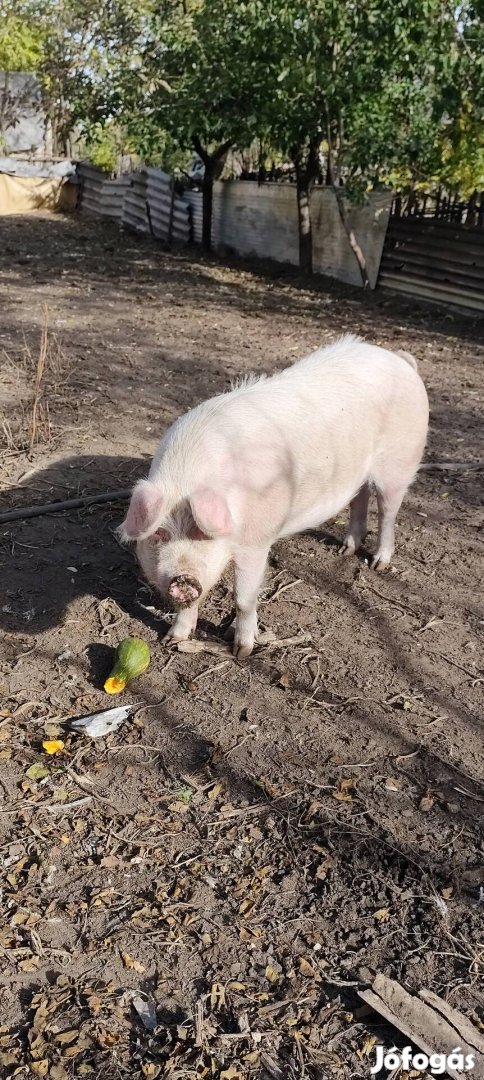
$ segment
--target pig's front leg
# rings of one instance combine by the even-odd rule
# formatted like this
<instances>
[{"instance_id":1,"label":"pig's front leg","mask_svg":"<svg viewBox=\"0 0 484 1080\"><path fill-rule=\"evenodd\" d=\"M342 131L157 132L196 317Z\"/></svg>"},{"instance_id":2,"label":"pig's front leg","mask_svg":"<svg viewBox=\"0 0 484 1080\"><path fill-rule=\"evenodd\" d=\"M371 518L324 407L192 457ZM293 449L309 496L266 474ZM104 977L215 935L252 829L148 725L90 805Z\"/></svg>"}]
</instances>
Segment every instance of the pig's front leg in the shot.
<instances>
[{"instance_id":1,"label":"pig's front leg","mask_svg":"<svg viewBox=\"0 0 484 1080\"><path fill-rule=\"evenodd\" d=\"M178 611L175 620L167 633L163 638L163 643L187 640L196 627L198 618L198 604L194 604Z\"/></svg>"},{"instance_id":2,"label":"pig's front leg","mask_svg":"<svg viewBox=\"0 0 484 1080\"><path fill-rule=\"evenodd\" d=\"M251 549L237 549L234 555L236 618L233 650L236 657L240 659L248 657L253 650L257 628L257 599L264 577L269 549Z\"/></svg>"}]
</instances>

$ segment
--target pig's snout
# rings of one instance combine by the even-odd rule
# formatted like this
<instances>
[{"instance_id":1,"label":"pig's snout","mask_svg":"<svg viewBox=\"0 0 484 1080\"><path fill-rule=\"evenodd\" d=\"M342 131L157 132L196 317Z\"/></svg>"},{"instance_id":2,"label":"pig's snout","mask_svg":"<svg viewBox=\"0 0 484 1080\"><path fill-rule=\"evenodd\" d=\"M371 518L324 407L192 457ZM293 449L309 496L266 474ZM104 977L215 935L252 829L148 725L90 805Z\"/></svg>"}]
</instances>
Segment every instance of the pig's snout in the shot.
<instances>
[{"instance_id":1,"label":"pig's snout","mask_svg":"<svg viewBox=\"0 0 484 1080\"><path fill-rule=\"evenodd\" d=\"M202 586L198 580L186 575L179 575L173 579L168 587L168 596L179 608L188 606L197 601L202 592Z\"/></svg>"}]
</instances>

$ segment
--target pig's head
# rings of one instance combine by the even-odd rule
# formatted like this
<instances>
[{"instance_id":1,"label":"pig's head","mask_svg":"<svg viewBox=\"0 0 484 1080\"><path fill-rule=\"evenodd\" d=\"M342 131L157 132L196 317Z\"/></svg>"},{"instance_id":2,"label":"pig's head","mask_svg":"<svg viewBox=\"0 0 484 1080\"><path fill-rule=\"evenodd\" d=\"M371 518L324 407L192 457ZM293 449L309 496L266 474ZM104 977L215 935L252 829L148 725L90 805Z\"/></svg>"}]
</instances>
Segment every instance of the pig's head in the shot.
<instances>
[{"instance_id":1,"label":"pig's head","mask_svg":"<svg viewBox=\"0 0 484 1080\"><path fill-rule=\"evenodd\" d=\"M142 480L135 486L126 518L118 530L123 541L136 541L138 559L147 578L176 608L186 607L199 601L219 579L230 559L231 551L232 518L224 498L213 490L205 488L198 490L169 509L162 488L154 481Z\"/></svg>"}]
</instances>

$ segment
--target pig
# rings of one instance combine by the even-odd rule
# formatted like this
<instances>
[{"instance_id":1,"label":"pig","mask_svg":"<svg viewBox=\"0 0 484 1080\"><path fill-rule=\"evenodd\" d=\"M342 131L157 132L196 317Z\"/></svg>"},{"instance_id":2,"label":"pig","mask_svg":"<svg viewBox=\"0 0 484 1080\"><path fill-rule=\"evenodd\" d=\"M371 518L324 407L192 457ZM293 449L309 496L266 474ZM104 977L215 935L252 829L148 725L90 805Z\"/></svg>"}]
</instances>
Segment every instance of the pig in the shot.
<instances>
[{"instance_id":1,"label":"pig","mask_svg":"<svg viewBox=\"0 0 484 1080\"><path fill-rule=\"evenodd\" d=\"M376 570L387 569L393 556L395 519L407 489L415 477L426 442L428 423L428 398L415 361L411 354L391 352L349 334L273 375L244 378L229 391L200 404L178 419L161 438L147 477L135 485L127 515L119 531L123 541L136 541L137 556L146 577L178 611L165 640L175 642L187 639L196 628L199 606L231 562L234 566L236 616L233 625L233 650L238 659L251 655L257 632L257 602L270 550L275 541L320 526L350 505L349 525L340 552L353 556L365 539L370 488L376 491L379 521L377 547L371 565Z\"/></svg>"}]
</instances>

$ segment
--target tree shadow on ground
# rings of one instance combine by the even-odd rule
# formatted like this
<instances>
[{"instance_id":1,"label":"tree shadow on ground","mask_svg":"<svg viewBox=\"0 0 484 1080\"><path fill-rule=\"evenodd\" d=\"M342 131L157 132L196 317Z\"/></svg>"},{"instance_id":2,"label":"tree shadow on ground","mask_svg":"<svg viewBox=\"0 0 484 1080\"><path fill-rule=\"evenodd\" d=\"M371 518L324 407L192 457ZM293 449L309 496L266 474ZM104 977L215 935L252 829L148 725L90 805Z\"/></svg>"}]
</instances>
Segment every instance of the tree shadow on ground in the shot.
<instances>
[{"instance_id":1,"label":"tree shadow on ground","mask_svg":"<svg viewBox=\"0 0 484 1080\"><path fill-rule=\"evenodd\" d=\"M102 307L109 292L115 289L118 296L126 284L130 292L145 291L150 286L170 287L189 302L196 299L222 306L235 306L242 311L254 312L254 284L257 280L267 284L266 293L257 300L261 310L279 311L282 302L287 316L306 312L317 317L317 304L341 301L351 305L352 312L370 323L375 313L395 331L403 321L406 327L482 344L483 317L466 315L413 299L408 300L380 290L369 292L320 275L308 279L290 266L263 260L232 257L205 256L196 245L166 251L149 238L129 232L121 232L117 226L105 220L58 215L54 218L41 215L33 218L3 218L4 242L3 251L12 270L21 266L26 290L31 284L53 283L58 285L64 273L99 288L99 296L92 296L93 307ZM230 283L219 273L224 267L239 272L237 280ZM19 284L18 275L13 274L10 284ZM70 280L62 282L69 288Z\"/></svg>"}]
</instances>

